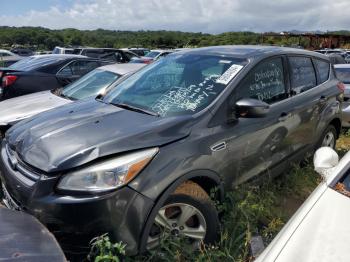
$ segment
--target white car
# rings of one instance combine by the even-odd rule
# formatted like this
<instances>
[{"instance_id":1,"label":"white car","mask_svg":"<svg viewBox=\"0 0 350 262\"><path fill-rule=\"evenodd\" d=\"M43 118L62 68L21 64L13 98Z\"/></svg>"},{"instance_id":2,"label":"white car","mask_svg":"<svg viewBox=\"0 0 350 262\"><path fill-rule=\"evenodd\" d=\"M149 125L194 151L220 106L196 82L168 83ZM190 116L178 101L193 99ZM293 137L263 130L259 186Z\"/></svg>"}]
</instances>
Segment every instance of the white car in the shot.
<instances>
[{"instance_id":1,"label":"white car","mask_svg":"<svg viewBox=\"0 0 350 262\"><path fill-rule=\"evenodd\" d=\"M85 75L78 80L60 89L45 91L22 96L10 99L0 102L0 131L2 135L10 127L17 122L34 115L74 101L96 96L101 93L106 92L108 88L113 88L115 82L119 81L120 77L134 72L145 66L145 64L113 64L111 65L103 66L96 69Z\"/></svg>"},{"instance_id":2,"label":"white car","mask_svg":"<svg viewBox=\"0 0 350 262\"><path fill-rule=\"evenodd\" d=\"M284 227L270 244L255 261L260 262L330 262L334 261L339 262L346 262L350 261L349 243L350 243L350 222L349 224L350 213L350 151L339 161L338 155L333 149L326 147L322 147L315 153L314 160L315 170L323 176L323 181L314 191Z\"/></svg>"}]
</instances>

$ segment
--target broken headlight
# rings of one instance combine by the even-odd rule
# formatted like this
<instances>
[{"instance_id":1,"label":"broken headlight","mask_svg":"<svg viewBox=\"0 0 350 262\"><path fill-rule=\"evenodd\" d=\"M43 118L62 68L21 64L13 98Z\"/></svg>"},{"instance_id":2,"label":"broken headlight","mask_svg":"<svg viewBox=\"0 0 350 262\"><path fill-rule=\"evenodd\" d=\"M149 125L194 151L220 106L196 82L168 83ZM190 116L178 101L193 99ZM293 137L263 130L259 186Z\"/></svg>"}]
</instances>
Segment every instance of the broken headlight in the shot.
<instances>
[{"instance_id":1,"label":"broken headlight","mask_svg":"<svg viewBox=\"0 0 350 262\"><path fill-rule=\"evenodd\" d=\"M158 151L158 148L152 148L131 153L108 160L97 163L65 175L60 181L57 187L63 190L99 192L115 189L126 184L130 181L148 164Z\"/></svg>"}]
</instances>

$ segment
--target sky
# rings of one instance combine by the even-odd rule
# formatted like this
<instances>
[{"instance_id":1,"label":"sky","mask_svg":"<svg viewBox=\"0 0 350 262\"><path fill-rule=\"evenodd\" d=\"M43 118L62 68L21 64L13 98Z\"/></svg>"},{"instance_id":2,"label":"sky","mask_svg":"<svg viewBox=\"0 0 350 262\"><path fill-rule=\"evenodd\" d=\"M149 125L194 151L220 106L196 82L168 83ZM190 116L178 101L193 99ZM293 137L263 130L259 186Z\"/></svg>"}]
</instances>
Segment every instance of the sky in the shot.
<instances>
[{"instance_id":1,"label":"sky","mask_svg":"<svg viewBox=\"0 0 350 262\"><path fill-rule=\"evenodd\" d=\"M277 32L295 30L311 31L318 30L350 30L350 21L349 16L350 0L276 0L272 1L252 0L45 0L0 0L0 25L15 26L39 26L54 29L70 28L85 29L95 29L99 28L117 30L176 30L189 32L220 33L230 31L246 31L263 32L272 31Z\"/></svg>"}]
</instances>

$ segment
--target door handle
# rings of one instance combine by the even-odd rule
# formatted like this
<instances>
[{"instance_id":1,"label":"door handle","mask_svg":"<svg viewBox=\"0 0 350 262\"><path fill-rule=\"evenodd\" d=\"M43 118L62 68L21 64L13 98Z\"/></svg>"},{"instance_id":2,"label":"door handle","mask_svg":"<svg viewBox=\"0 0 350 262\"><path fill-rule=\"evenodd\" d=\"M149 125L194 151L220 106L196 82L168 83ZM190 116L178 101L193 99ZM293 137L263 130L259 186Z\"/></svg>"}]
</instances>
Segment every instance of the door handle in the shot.
<instances>
[{"instance_id":1,"label":"door handle","mask_svg":"<svg viewBox=\"0 0 350 262\"><path fill-rule=\"evenodd\" d=\"M319 100L322 104L323 103L327 101L328 100L327 97L322 95Z\"/></svg>"},{"instance_id":2,"label":"door handle","mask_svg":"<svg viewBox=\"0 0 350 262\"><path fill-rule=\"evenodd\" d=\"M287 119L291 117L291 113L282 112L279 118L278 117L278 121L283 122L287 120Z\"/></svg>"}]
</instances>

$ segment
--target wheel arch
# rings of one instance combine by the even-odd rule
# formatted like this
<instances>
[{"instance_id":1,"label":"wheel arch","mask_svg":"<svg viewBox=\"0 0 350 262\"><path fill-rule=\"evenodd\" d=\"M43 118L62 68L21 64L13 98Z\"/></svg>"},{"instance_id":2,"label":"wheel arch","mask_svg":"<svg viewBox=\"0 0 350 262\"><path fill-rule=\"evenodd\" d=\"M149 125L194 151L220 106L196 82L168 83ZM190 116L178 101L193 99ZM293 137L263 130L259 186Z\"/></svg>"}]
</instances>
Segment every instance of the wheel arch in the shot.
<instances>
[{"instance_id":1,"label":"wheel arch","mask_svg":"<svg viewBox=\"0 0 350 262\"><path fill-rule=\"evenodd\" d=\"M341 129L342 125L341 124L341 120L339 118L335 118L329 123L328 127L329 125L333 125L336 129L337 133L337 137L338 139L341 132Z\"/></svg>"},{"instance_id":2,"label":"wheel arch","mask_svg":"<svg viewBox=\"0 0 350 262\"><path fill-rule=\"evenodd\" d=\"M176 189L179 186L183 183L189 180L196 183L204 189L210 197L211 191L214 187L218 189L215 193L215 199L221 202L224 198L224 189L223 184L218 174L212 171L208 170L196 170L188 173L180 177L172 182L159 196L155 201L155 204L151 210L148 216L145 224L143 229L140 241L139 248L140 253L144 253L146 250L146 245L148 233L152 225L158 210L167 199Z\"/></svg>"}]
</instances>

